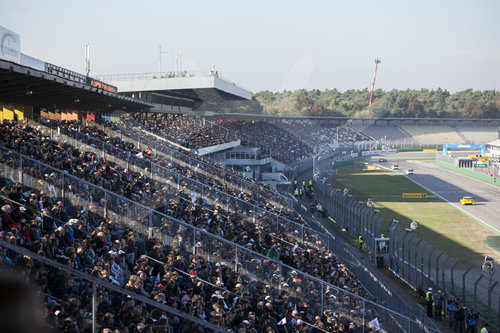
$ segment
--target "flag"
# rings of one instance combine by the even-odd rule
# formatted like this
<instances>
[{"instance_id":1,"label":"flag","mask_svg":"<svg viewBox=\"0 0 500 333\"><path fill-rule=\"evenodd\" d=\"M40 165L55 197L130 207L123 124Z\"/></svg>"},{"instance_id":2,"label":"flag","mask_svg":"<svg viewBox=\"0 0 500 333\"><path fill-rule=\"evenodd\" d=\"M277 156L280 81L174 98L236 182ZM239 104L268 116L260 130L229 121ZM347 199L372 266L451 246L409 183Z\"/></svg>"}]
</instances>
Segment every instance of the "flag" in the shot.
<instances>
[{"instance_id":1,"label":"flag","mask_svg":"<svg viewBox=\"0 0 500 333\"><path fill-rule=\"evenodd\" d=\"M135 155L135 156L142 159L143 157L143 156L142 152L140 152Z\"/></svg>"},{"instance_id":2,"label":"flag","mask_svg":"<svg viewBox=\"0 0 500 333\"><path fill-rule=\"evenodd\" d=\"M276 324L279 325L285 325L287 323L286 318L286 317L282 319Z\"/></svg>"},{"instance_id":3,"label":"flag","mask_svg":"<svg viewBox=\"0 0 500 333\"><path fill-rule=\"evenodd\" d=\"M377 330L381 329L380 328L380 325L378 319L379 318L377 318L373 319L373 320L369 322L369 328L373 328L372 327L376 329Z\"/></svg>"},{"instance_id":4,"label":"flag","mask_svg":"<svg viewBox=\"0 0 500 333\"><path fill-rule=\"evenodd\" d=\"M155 280L154 285L156 286L161 282L160 273L159 271L158 273Z\"/></svg>"}]
</instances>

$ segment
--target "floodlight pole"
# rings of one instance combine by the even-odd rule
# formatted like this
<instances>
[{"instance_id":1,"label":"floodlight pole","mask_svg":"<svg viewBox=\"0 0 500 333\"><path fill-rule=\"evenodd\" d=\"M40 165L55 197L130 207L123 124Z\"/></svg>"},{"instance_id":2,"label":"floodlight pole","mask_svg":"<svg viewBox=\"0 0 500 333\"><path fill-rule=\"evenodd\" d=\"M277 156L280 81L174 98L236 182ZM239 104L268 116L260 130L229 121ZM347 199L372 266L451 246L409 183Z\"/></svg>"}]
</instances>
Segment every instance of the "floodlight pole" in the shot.
<instances>
[{"instance_id":1,"label":"floodlight pole","mask_svg":"<svg viewBox=\"0 0 500 333\"><path fill-rule=\"evenodd\" d=\"M162 48L160 44L159 47L159 72L161 76L162 68L162 64L161 66L162 58L162 54L166 54L167 53L166 51L162 51Z\"/></svg>"},{"instance_id":2,"label":"floodlight pole","mask_svg":"<svg viewBox=\"0 0 500 333\"><path fill-rule=\"evenodd\" d=\"M382 61L379 59L375 59L375 65L376 63L375 69L373 81L372 86L371 92L369 105L373 104L372 103L374 89L376 77L378 65Z\"/></svg>"},{"instance_id":3,"label":"floodlight pole","mask_svg":"<svg viewBox=\"0 0 500 333\"><path fill-rule=\"evenodd\" d=\"M90 73L90 45L88 44L86 44L85 49L85 54L86 72L86 76L89 77Z\"/></svg>"}]
</instances>

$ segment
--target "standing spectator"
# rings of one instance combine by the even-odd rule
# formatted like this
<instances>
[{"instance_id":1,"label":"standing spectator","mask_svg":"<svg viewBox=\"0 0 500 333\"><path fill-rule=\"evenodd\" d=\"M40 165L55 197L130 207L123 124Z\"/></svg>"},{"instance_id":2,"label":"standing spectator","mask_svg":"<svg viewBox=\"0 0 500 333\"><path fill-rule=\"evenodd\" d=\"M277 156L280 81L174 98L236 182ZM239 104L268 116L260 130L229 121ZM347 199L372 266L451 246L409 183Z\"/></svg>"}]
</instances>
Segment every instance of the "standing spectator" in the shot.
<instances>
[{"instance_id":1,"label":"standing spectator","mask_svg":"<svg viewBox=\"0 0 500 333\"><path fill-rule=\"evenodd\" d=\"M451 296L448 300L447 310L448 316L448 320L449 326L451 329L454 319L454 315L456 311L456 301L454 296Z\"/></svg>"},{"instance_id":2,"label":"standing spectator","mask_svg":"<svg viewBox=\"0 0 500 333\"><path fill-rule=\"evenodd\" d=\"M427 293L426 294L427 313L428 317L431 317L432 319L432 315L433 297L432 289L430 286Z\"/></svg>"},{"instance_id":3,"label":"standing spectator","mask_svg":"<svg viewBox=\"0 0 500 333\"><path fill-rule=\"evenodd\" d=\"M489 324L487 322L481 329L480 333L488 333Z\"/></svg>"},{"instance_id":4,"label":"standing spectator","mask_svg":"<svg viewBox=\"0 0 500 333\"><path fill-rule=\"evenodd\" d=\"M455 315L455 324L454 331L457 332L457 328L459 327L460 329L460 333L463 333L463 329L465 316L465 308L461 306L463 305L460 303L458 303L457 309Z\"/></svg>"},{"instance_id":5,"label":"standing spectator","mask_svg":"<svg viewBox=\"0 0 500 333\"><path fill-rule=\"evenodd\" d=\"M477 313L473 311L475 310L471 309L468 314L466 320L467 320L467 324L469 328L469 332L472 333L476 333L476 327L477 323L478 313Z\"/></svg>"},{"instance_id":6,"label":"standing spectator","mask_svg":"<svg viewBox=\"0 0 500 333\"><path fill-rule=\"evenodd\" d=\"M434 295L434 298L435 316L438 320L441 320L442 308L444 298L441 292L441 290L437 290L439 291Z\"/></svg>"}]
</instances>

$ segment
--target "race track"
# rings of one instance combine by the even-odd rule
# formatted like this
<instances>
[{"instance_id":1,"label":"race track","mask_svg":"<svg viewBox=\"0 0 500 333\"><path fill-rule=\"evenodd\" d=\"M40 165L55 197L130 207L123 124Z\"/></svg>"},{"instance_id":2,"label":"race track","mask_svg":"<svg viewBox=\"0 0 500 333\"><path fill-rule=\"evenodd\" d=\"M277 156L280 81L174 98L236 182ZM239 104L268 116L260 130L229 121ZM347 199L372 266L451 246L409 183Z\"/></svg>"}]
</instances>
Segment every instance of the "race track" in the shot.
<instances>
[{"instance_id":1,"label":"race track","mask_svg":"<svg viewBox=\"0 0 500 333\"><path fill-rule=\"evenodd\" d=\"M414 169L414 174L407 177L440 196L490 227L500 234L500 186L484 182L469 176L444 168L429 160L417 160L420 158L434 156L433 153L399 153L397 154L389 154L381 156L387 159L387 162L381 163L375 163L384 167L389 168L394 164L398 164L400 169L399 172L404 174L407 169ZM476 205L461 206L460 199L467 195L472 196L476 201Z\"/></svg>"}]
</instances>

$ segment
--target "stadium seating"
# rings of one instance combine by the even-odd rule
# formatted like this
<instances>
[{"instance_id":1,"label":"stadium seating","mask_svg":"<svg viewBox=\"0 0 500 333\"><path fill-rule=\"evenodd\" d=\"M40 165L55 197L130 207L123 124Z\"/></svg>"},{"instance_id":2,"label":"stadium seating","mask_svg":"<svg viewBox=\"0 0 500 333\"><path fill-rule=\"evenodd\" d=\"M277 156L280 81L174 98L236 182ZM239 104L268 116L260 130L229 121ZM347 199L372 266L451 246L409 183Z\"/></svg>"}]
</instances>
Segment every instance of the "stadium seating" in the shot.
<instances>
[{"instance_id":1,"label":"stadium seating","mask_svg":"<svg viewBox=\"0 0 500 333\"><path fill-rule=\"evenodd\" d=\"M458 132L465 138L466 143L477 144L485 144L498 139L498 128L494 127L485 127L461 126L457 128Z\"/></svg>"},{"instance_id":2,"label":"stadium seating","mask_svg":"<svg viewBox=\"0 0 500 333\"><path fill-rule=\"evenodd\" d=\"M382 139L389 141L408 141L412 140L411 136L400 128L399 126L381 126L372 125L368 126L357 126L356 128L360 131L364 133L368 136L380 141Z\"/></svg>"},{"instance_id":3,"label":"stadium seating","mask_svg":"<svg viewBox=\"0 0 500 333\"><path fill-rule=\"evenodd\" d=\"M235 136L217 126L212 127L204 126L202 121L196 121L196 118L190 118L182 115L164 114L142 114L137 113L131 114L131 118L142 123L147 129L153 132L159 133L182 146L189 148L202 148L217 145L236 140Z\"/></svg>"},{"instance_id":4,"label":"stadium seating","mask_svg":"<svg viewBox=\"0 0 500 333\"><path fill-rule=\"evenodd\" d=\"M126 266L134 280L124 278L117 282L134 291L143 293L200 316L206 316L208 320L233 329L248 328L249 323L259 331L271 330L278 331L277 323L284 315L295 319L295 327L298 318L313 322L314 314L308 304L312 301L293 301L298 310L293 309L286 293L281 293L276 300L265 283L261 286L246 282L238 274L213 262L206 262L206 257L189 257L182 245L182 239L173 237L173 243L168 246L156 240L118 226L103 224L102 218L91 213L88 218L91 222L77 238L82 244L82 250L74 249L75 253L81 253L88 248L94 252L91 256L102 258L115 253L136 260ZM280 261L358 293L362 292L359 288L359 284L338 260L320 248L309 245L316 243L311 240L288 239L288 235L272 232L263 226L246 223L238 218L238 207L231 212L200 201L192 201L188 193L151 180L146 175L128 170L93 153L81 151L64 142L56 142L41 136L35 128L22 128L19 124L4 123L1 127L2 146L26 154L114 192L157 208L166 200L164 212L255 251L265 254L274 247L280 249ZM93 211L90 206L68 205L62 213L59 202L51 206L49 193L43 193L46 211L35 210L39 214L57 215L60 224L53 232L59 231L59 242L54 250L63 256L73 240L68 238L65 228L71 228L73 223L64 223L70 217L65 211L73 212L72 217L80 221L87 219L84 215ZM194 278L190 275L201 276L217 287L226 286L228 293L217 294L217 288L204 292L190 282ZM172 262L169 267L176 268L189 275L182 278L178 271L152 267L154 263L140 260L143 253L162 261ZM294 284L293 290L315 290L299 281L297 273L290 273L289 280L281 281L281 287L289 287ZM57 174L42 174L39 169L26 167L27 173L49 184ZM351 319L320 313L320 317L325 315L324 322L331 324L328 318L337 325L352 326ZM110 272L96 269L97 264L91 262L87 268L92 273L109 279ZM105 207L107 202L90 190L90 201ZM180 322L174 318L167 318L170 328L180 331ZM153 314L147 319L143 310L137 309L137 316L152 325ZM255 313L271 313L267 319L259 320ZM16 193L27 193L21 184L16 184ZM160 282L165 291L154 282L160 270ZM9 161L8 152L4 152L2 161ZM33 241L23 241L23 245L33 246ZM111 265L114 257L102 261ZM121 245L110 250L116 240ZM19 222L19 228L26 227L26 222ZM128 323L122 319L116 326ZM88 134L95 131L91 129L84 129ZM57 294L65 298L66 292ZM129 243L132 236L136 243ZM127 150L131 146L120 145ZM173 228L167 224L161 228ZM6 213L6 222L11 216ZM123 253L119 253L123 242ZM13 232L7 225L7 232ZM7 192L5 198L11 198ZM54 293L52 288L46 290ZM81 222L77 222L80 230ZM285 245L285 237L289 245ZM87 242L87 235L91 236Z\"/></svg>"},{"instance_id":5,"label":"stadium seating","mask_svg":"<svg viewBox=\"0 0 500 333\"><path fill-rule=\"evenodd\" d=\"M274 158L285 163L291 163L311 156L312 152L312 147L299 139L276 126L265 122L241 121L230 120L224 122L222 126L235 134L240 138L243 145L254 147L260 147L264 153L271 155Z\"/></svg>"},{"instance_id":6,"label":"stadium seating","mask_svg":"<svg viewBox=\"0 0 500 333\"><path fill-rule=\"evenodd\" d=\"M462 144L465 142L452 127L446 126L402 126L403 130L410 134L414 139L423 144L441 144L445 143L454 144Z\"/></svg>"},{"instance_id":7,"label":"stadium seating","mask_svg":"<svg viewBox=\"0 0 500 333\"><path fill-rule=\"evenodd\" d=\"M296 137L312 146L320 144L326 145L333 148L344 147L352 147L356 142L361 141L369 140L370 138L355 130L346 126L336 126L332 127L327 125L319 124L313 121L295 122L286 122L279 123L278 126Z\"/></svg>"}]
</instances>

